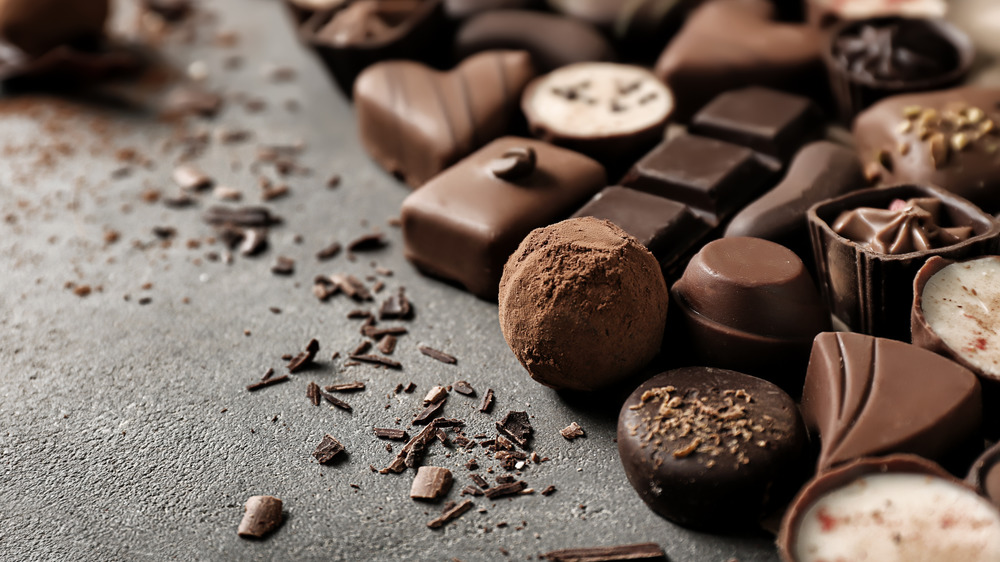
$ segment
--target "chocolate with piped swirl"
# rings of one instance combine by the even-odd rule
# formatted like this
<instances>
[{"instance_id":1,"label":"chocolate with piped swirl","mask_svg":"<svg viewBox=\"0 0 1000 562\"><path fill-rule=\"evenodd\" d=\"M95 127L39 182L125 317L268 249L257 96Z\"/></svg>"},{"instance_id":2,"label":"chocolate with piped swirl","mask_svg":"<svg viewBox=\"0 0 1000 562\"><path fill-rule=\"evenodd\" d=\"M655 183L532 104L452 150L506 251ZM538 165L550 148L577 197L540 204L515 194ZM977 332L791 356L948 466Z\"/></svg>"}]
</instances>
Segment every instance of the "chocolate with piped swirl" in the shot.
<instances>
[{"instance_id":1,"label":"chocolate with piped swirl","mask_svg":"<svg viewBox=\"0 0 1000 562\"><path fill-rule=\"evenodd\" d=\"M481 146L505 133L523 89L534 74L530 56L524 51L488 51L469 58L452 71L440 72L413 61L389 61L377 64L365 70L355 84L354 93L360 140L363 146L377 163L412 187L417 187Z\"/></svg>"},{"instance_id":2,"label":"chocolate with piped swirl","mask_svg":"<svg viewBox=\"0 0 1000 562\"><path fill-rule=\"evenodd\" d=\"M893 255L921 251L926 251L955 244L968 239L972 233L972 227L968 225L950 226L942 223L942 205L942 201L933 197L920 197L907 200L898 199L891 202L888 209L868 207L862 207L842 212L831 226L836 233L865 246L876 252Z\"/></svg>"}]
</instances>

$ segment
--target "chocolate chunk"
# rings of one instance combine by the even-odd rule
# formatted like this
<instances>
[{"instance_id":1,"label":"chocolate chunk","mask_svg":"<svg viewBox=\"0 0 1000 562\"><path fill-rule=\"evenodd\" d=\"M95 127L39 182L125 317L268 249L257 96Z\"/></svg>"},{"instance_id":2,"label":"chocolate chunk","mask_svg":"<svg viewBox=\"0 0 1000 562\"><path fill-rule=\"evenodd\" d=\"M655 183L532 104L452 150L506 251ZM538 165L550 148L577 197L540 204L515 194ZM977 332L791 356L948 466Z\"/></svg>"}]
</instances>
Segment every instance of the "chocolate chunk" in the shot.
<instances>
[{"instance_id":1,"label":"chocolate chunk","mask_svg":"<svg viewBox=\"0 0 1000 562\"><path fill-rule=\"evenodd\" d=\"M475 396L476 393L473 387L466 381L462 380L455 382L452 389L459 393L468 396Z\"/></svg>"},{"instance_id":2,"label":"chocolate chunk","mask_svg":"<svg viewBox=\"0 0 1000 562\"><path fill-rule=\"evenodd\" d=\"M328 464L338 455L345 450L343 446L337 439L326 433L312 455L322 464Z\"/></svg>"},{"instance_id":3,"label":"chocolate chunk","mask_svg":"<svg viewBox=\"0 0 1000 562\"><path fill-rule=\"evenodd\" d=\"M769 382L736 372L705 367L690 367L659 374L642 385L629 396L620 412L617 436L619 452L627 477L642 499L657 513L681 525L718 530L752 526L794 492L807 434L795 404L789 396Z\"/></svg>"},{"instance_id":4,"label":"chocolate chunk","mask_svg":"<svg viewBox=\"0 0 1000 562\"><path fill-rule=\"evenodd\" d=\"M909 315L913 298L913 278L926 260L935 255L950 259L996 253L1000 227L987 215L966 200L938 188L901 185L890 187L857 191L814 205L807 214L817 264L818 280L830 310L853 331L902 340L909 339ZM944 227L972 227L972 236L967 240L944 247L895 255L885 254L844 238L833 230L833 225L843 212L866 207L888 209L894 201L928 197L940 199L942 207L940 214Z\"/></svg>"},{"instance_id":5,"label":"chocolate chunk","mask_svg":"<svg viewBox=\"0 0 1000 562\"><path fill-rule=\"evenodd\" d=\"M215 182L212 178L197 168L191 165L183 165L174 169L172 176L175 183L183 189L189 191L197 191L211 186Z\"/></svg>"},{"instance_id":6,"label":"chocolate chunk","mask_svg":"<svg viewBox=\"0 0 1000 562\"><path fill-rule=\"evenodd\" d=\"M527 50L540 71L546 72L575 63L594 61L613 61L616 55L608 42L597 30L581 21L555 15L523 10L504 10L484 13L468 20L459 28L455 41L456 54L461 59L478 52L497 49Z\"/></svg>"},{"instance_id":7,"label":"chocolate chunk","mask_svg":"<svg viewBox=\"0 0 1000 562\"><path fill-rule=\"evenodd\" d=\"M346 402L326 392L321 391L320 394L325 400L334 406L349 412L352 411L352 407Z\"/></svg>"},{"instance_id":8,"label":"chocolate chunk","mask_svg":"<svg viewBox=\"0 0 1000 562\"><path fill-rule=\"evenodd\" d=\"M569 440L573 440L577 438L585 436L585 433L581 426L576 422L572 422L570 425L560 431L560 433L565 439Z\"/></svg>"},{"instance_id":9,"label":"chocolate chunk","mask_svg":"<svg viewBox=\"0 0 1000 562\"><path fill-rule=\"evenodd\" d=\"M635 238L655 256L666 275L674 270L677 266L709 232L711 226L696 217L686 205L653 194L619 186L612 186L604 189L593 197L586 205L574 214L574 218L587 216L610 221Z\"/></svg>"},{"instance_id":10,"label":"chocolate chunk","mask_svg":"<svg viewBox=\"0 0 1000 562\"><path fill-rule=\"evenodd\" d=\"M441 386L434 386L428 391L423 400L424 405L435 403L445 398L448 394L447 388Z\"/></svg>"},{"instance_id":11,"label":"chocolate chunk","mask_svg":"<svg viewBox=\"0 0 1000 562\"><path fill-rule=\"evenodd\" d=\"M478 486L483 489L486 489L490 487L488 482L481 475L473 473L469 475L470 479Z\"/></svg>"},{"instance_id":12,"label":"chocolate chunk","mask_svg":"<svg viewBox=\"0 0 1000 562\"><path fill-rule=\"evenodd\" d=\"M430 422L434 418L441 415L446 399L442 397L442 399L425 407L411 422L414 425L424 425Z\"/></svg>"},{"instance_id":13,"label":"chocolate chunk","mask_svg":"<svg viewBox=\"0 0 1000 562\"><path fill-rule=\"evenodd\" d=\"M1000 300L1000 287L996 284L1000 276L1000 257L988 256L957 263L933 256L918 272L914 281L914 298L911 316L911 331L913 344L950 358L975 373L982 384L985 425L988 433L992 435L1000 431L1000 339L992 304Z\"/></svg>"},{"instance_id":14,"label":"chocolate chunk","mask_svg":"<svg viewBox=\"0 0 1000 562\"><path fill-rule=\"evenodd\" d=\"M264 379L262 380L247 386L246 390L251 392L276 384L282 383L288 381L289 377L286 375L282 375L277 377Z\"/></svg>"},{"instance_id":15,"label":"chocolate chunk","mask_svg":"<svg viewBox=\"0 0 1000 562\"><path fill-rule=\"evenodd\" d=\"M479 412L488 413L492 410L495 400L494 393L493 389L488 389L479 408Z\"/></svg>"},{"instance_id":16,"label":"chocolate chunk","mask_svg":"<svg viewBox=\"0 0 1000 562\"><path fill-rule=\"evenodd\" d=\"M447 364L453 364L457 363L457 359L454 357L448 354L433 348L426 346L419 346L419 350L422 354Z\"/></svg>"},{"instance_id":17,"label":"chocolate chunk","mask_svg":"<svg viewBox=\"0 0 1000 562\"><path fill-rule=\"evenodd\" d=\"M449 34L443 32L444 19L441 0L388 2L365 0L349 3L342 9L308 10L301 31L308 43L314 47L344 92L349 94L357 76L368 66L383 60L398 59L415 59L439 61L446 51L444 41Z\"/></svg>"},{"instance_id":18,"label":"chocolate chunk","mask_svg":"<svg viewBox=\"0 0 1000 562\"><path fill-rule=\"evenodd\" d=\"M472 508L474 504L471 500L467 499L445 510L442 515L427 523L427 527L434 529L439 528L456 519Z\"/></svg>"},{"instance_id":19,"label":"chocolate chunk","mask_svg":"<svg viewBox=\"0 0 1000 562\"><path fill-rule=\"evenodd\" d=\"M418 187L474 150L505 132L516 102L526 84L534 75L529 54L518 51L493 51L469 57L451 72L441 73L414 62L394 61L380 63L366 70L356 81L354 95L361 143L376 162L411 186Z\"/></svg>"},{"instance_id":20,"label":"chocolate chunk","mask_svg":"<svg viewBox=\"0 0 1000 562\"><path fill-rule=\"evenodd\" d=\"M287 366L289 373L295 373L300 371L309 366L311 366L320 348L318 341L316 339L312 339L307 345L304 351L300 353L290 360Z\"/></svg>"},{"instance_id":21,"label":"chocolate chunk","mask_svg":"<svg viewBox=\"0 0 1000 562\"><path fill-rule=\"evenodd\" d=\"M974 488L976 492L988 499L1000 509L1000 444L995 444L984 452L973 464L965 481Z\"/></svg>"},{"instance_id":22,"label":"chocolate chunk","mask_svg":"<svg viewBox=\"0 0 1000 562\"><path fill-rule=\"evenodd\" d=\"M943 91L901 95L881 101L859 115L854 123L853 134L862 163L867 171L887 185L906 183L935 185L968 199L990 214L1000 212L1000 179L995 172L1000 142L1000 88L965 87Z\"/></svg>"},{"instance_id":23,"label":"chocolate chunk","mask_svg":"<svg viewBox=\"0 0 1000 562\"><path fill-rule=\"evenodd\" d=\"M823 36L821 30L807 25L774 21L775 7L768 0L718 0L706 3L692 13L679 33L669 44L657 62L654 72L658 78L669 84L676 97L676 118L686 121L704 104L723 92L751 85L759 85L782 90L796 91L806 95L825 91L826 79L821 59Z\"/></svg>"},{"instance_id":24,"label":"chocolate chunk","mask_svg":"<svg viewBox=\"0 0 1000 562\"><path fill-rule=\"evenodd\" d=\"M397 294L389 296L382 304L379 310L379 320L394 319L408 319L412 317L412 305L405 295L405 288L400 288Z\"/></svg>"},{"instance_id":25,"label":"chocolate chunk","mask_svg":"<svg viewBox=\"0 0 1000 562\"><path fill-rule=\"evenodd\" d=\"M276 275L292 275L294 272L295 261L292 259L285 256L278 256L271 268L271 272Z\"/></svg>"},{"instance_id":26,"label":"chocolate chunk","mask_svg":"<svg viewBox=\"0 0 1000 562\"><path fill-rule=\"evenodd\" d=\"M807 485L799 494L783 519L777 543L783 559L798 562L825 560L858 560L866 558L890 561L919 560L946 560L961 552L962 559L982 561L1000 559L1000 511L932 462L910 455L895 455L890 457L865 459L822 474Z\"/></svg>"},{"instance_id":27,"label":"chocolate chunk","mask_svg":"<svg viewBox=\"0 0 1000 562\"><path fill-rule=\"evenodd\" d=\"M533 432L533 429L530 423L528 414L523 411L509 411L501 421L496 422L496 427L499 432L509 438L523 448L527 448L527 444Z\"/></svg>"},{"instance_id":28,"label":"chocolate chunk","mask_svg":"<svg viewBox=\"0 0 1000 562\"><path fill-rule=\"evenodd\" d=\"M237 530L239 537L260 538L272 532L280 526L283 520L281 499L271 496L251 496L247 501L244 508L245 512Z\"/></svg>"},{"instance_id":29,"label":"chocolate chunk","mask_svg":"<svg viewBox=\"0 0 1000 562\"><path fill-rule=\"evenodd\" d=\"M696 134L722 140L750 148L759 154L774 159L778 168L784 167L805 143L821 138L824 133L824 123L820 109L809 98L761 87L754 86L723 93L714 99L694 116L688 131Z\"/></svg>"},{"instance_id":30,"label":"chocolate chunk","mask_svg":"<svg viewBox=\"0 0 1000 562\"><path fill-rule=\"evenodd\" d=\"M314 382L310 382L307 387L306 396L314 406L319 406L321 398L320 395L320 387Z\"/></svg>"},{"instance_id":31,"label":"chocolate chunk","mask_svg":"<svg viewBox=\"0 0 1000 562\"><path fill-rule=\"evenodd\" d=\"M317 252L316 257L318 260L323 261L331 259L340 253L341 249L341 244L337 242L334 242Z\"/></svg>"},{"instance_id":32,"label":"chocolate chunk","mask_svg":"<svg viewBox=\"0 0 1000 562\"><path fill-rule=\"evenodd\" d=\"M902 342L852 333L821 333L815 341L802 395L802 412L808 426L819 431L821 444L818 468L822 470L857 458L896 453L911 453L941 461L958 460L974 440L982 443L979 431L982 415L980 386L975 376L964 367L924 349Z\"/></svg>"},{"instance_id":33,"label":"chocolate chunk","mask_svg":"<svg viewBox=\"0 0 1000 562\"><path fill-rule=\"evenodd\" d=\"M578 63L560 68L535 80L525 89L521 105L533 135L545 140L586 154L606 164L616 165L623 160L630 160L657 142L662 136L664 127L674 108L673 93L643 67L610 63Z\"/></svg>"},{"instance_id":34,"label":"chocolate chunk","mask_svg":"<svg viewBox=\"0 0 1000 562\"><path fill-rule=\"evenodd\" d=\"M831 32L830 44L825 58L841 117L848 123L859 112L883 98L908 92L942 89L960 83L970 69L975 57L975 49L969 37L955 26L942 20L895 18L885 18L843 24Z\"/></svg>"},{"instance_id":35,"label":"chocolate chunk","mask_svg":"<svg viewBox=\"0 0 1000 562\"><path fill-rule=\"evenodd\" d=\"M358 381L353 382L329 385L323 388L328 392L345 392L366 390L365 383Z\"/></svg>"},{"instance_id":36,"label":"chocolate chunk","mask_svg":"<svg viewBox=\"0 0 1000 562\"><path fill-rule=\"evenodd\" d=\"M407 434L405 430L388 428L374 428L374 432L377 437L381 439L396 440L407 440Z\"/></svg>"},{"instance_id":37,"label":"chocolate chunk","mask_svg":"<svg viewBox=\"0 0 1000 562\"><path fill-rule=\"evenodd\" d=\"M826 141L819 141L807 145L795 155L784 179L776 186L735 215L725 230L725 237L747 236L766 239L775 242L795 251L806 263L812 263L812 250L809 240L806 213L811 206L824 200L837 197L868 185L854 150Z\"/></svg>"},{"instance_id":38,"label":"chocolate chunk","mask_svg":"<svg viewBox=\"0 0 1000 562\"><path fill-rule=\"evenodd\" d=\"M624 380L645 366L660 351L670 298L657 260L633 238L610 222L583 216L530 232L508 262L500 285L499 314L501 329L508 345L534 380L549 387L588 391L606 388ZM599 329L580 329L579 318L585 318Z\"/></svg>"},{"instance_id":39,"label":"chocolate chunk","mask_svg":"<svg viewBox=\"0 0 1000 562\"><path fill-rule=\"evenodd\" d=\"M441 467L427 466L420 466L411 486L410 495L411 499L430 500L436 500L447 494L451 487L453 482L453 478L450 470Z\"/></svg>"},{"instance_id":40,"label":"chocolate chunk","mask_svg":"<svg viewBox=\"0 0 1000 562\"><path fill-rule=\"evenodd\" d=\"M943 204L939 199L932 197L919 197L906 200L899 199L891 201L888 209L864 207L843 211L831 226L834 232L876 253L894 255L916 252L924 252L953 245L967 240L972 233L972 227L967 225L949 227L940 224L945 217L941 216Z\"/></svg>"},{"instance_id":41,"label":"chocolate chunk","mask_svg":"<svg viewBox=\"0 0 1000 562\"><path fill-rule=\"evenodd\" d=\"M671 290L680 313L684 342L676 347L691 354L695 363L736 370L768 380L795 394L800 390L814 338L817 334L830 329L829 313L803 262L787 248L762 239L734 237L711 241L696 254Z\"/></svg>"},{"instance_id":42,"label":"chocolate chunk","mask_svg":"<svg viewBox=\"0 0 1000 562\"><path fill-rule=\"evenodd\" d=\"M486 497L492 500L508 496L517 494L524 490L527 486L524 481L517 481L498 485L494 487L488 488L483 491Z\"/></svg>"},{"instance_id":43,"label":"chocolate chunk","mask_svg":"<svg viewBox=\"0 0 1000 562\"><path fill-rule=\"evenodd\" d=\"M667 560L664 550L655 543L628 544L627 545L577 548L564 549L552 551L542 554L540 558L554 562L605 562L628 561L663 561Z\"/></svg>"},{"instance_id":44,"label":"chocolate chunk","mask_svg":"<svg viewBox=\"0 0 1000 562\"><path fill-rule=\"evenodd\" d=\"M621 183L626 186L684 203L707 214L711 221L719 221L761 193L767 186L773 174L750 149L715 139L685 134L662 142L634 165Z\"/></svg>"},{"instance_id":45,"label":"chocolate chunk","mask_svg":"<svg viewBox=\"0 0 1000 562\"><path fill-rule=\"evenodd\" d=\"M384 247L388 243L384 234L377 232L375 233L367 234L355 239L348 243L347 248L348 252L362 252L380 249Z\"/></svg>"},{"instance_id":46,"label":"chocolate chunk","mask_svg":"<svg viewBox=\"0 0 1000 562\"><path fill-rule=\"evenodd\" d=\"M586 157L536 140L506 137L491 143L438 176L408 197L403 203L402 218L406 257L425 272L458 282L474 294L488 300L495 297L504 265L519 243L532 229L556 222L569 214L605 185L606 179L600 164ZM535 173L514 183L501 180L488 172L493 161L512 148L532 148L538 157Z\"/></svg>"}]
</instances>

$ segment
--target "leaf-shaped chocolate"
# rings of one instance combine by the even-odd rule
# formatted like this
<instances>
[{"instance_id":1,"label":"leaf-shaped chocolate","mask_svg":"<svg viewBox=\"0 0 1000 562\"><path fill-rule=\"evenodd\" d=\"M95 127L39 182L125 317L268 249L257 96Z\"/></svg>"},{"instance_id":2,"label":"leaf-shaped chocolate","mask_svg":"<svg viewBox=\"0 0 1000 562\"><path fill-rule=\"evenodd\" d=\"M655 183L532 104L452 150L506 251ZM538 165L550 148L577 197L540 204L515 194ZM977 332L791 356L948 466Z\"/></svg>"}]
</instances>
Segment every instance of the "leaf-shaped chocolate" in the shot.
<instances>
[{"instance_id":1,"label":"leaf-shaped chocolate","mask_svg":"<svg viewBox=\"0 0 1000 562\"><path fill-rule=\"evenodd\" d=\"M802 398L802 412L807 425L819 431L821 443L819 466L820 470L857 458L894 453L912 453L938 460L953 452L977 432L982 420L981 388L973 372L952 361L927 350L903 342L853 333L828 332L815 337Z\"/></svg>"}]
</instances>

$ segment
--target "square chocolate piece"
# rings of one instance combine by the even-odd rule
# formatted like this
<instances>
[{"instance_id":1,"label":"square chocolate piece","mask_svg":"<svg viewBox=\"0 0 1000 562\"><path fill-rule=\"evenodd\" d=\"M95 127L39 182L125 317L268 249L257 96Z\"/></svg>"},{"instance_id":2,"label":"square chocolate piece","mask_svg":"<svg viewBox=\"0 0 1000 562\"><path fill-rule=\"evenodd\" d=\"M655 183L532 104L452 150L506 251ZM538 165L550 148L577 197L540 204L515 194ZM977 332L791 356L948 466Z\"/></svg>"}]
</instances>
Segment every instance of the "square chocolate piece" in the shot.
<instances>
[{"instance_id":1,"label":"square chocolate piece","mask_svg":"<svg viewBox=\"0 0 1000 562\"><path fill-rule=\"evenodd\" d=\"M605 170L599 163L583 155L533 139L505 137L494 141L440 174L405 199L401 215L406 257L424 272L456 282L483 299L496 299L504 264L525 236L533 229L549 225L567 217L607 184Z\"/></svg>"},{"instance_id":2,"label":"square chocolate piece","mask_svg":"<svg viewBox=\"0 0 1000 562\"><path fill-rule=\"evenodd\" d=\"M823 125L821 111L809 98L761 87L754 86L721 94L695 115L689 128L690 132L719 139L750 148L764 155L778 160L781 168L791 159L800 147L822 135Z\"/></svg>"},{"instance_id":3,"label":"square chocolate piece","mask_svg":"<svg viewBox=\"0 0 1000 562\"><path fill-rule=\"evenodd\" d=\"M750 149L719 140L685 134L662 142L636 164L625 177L622 185L688 204L694 208L709 213L717 221L754 198L768 185L773 174Z\"/></svg>"},{"instance_id":4,"label":"square chocolate piece","mask_svg":"<svg viewBox=\"0 0 1000 562\"><path fill-rule=\"evenodd\" d=\"M668 272L679 259L692 250L696 242L704 237L710 229L707 223L697 218L685 204L644 192L620 186L612 186L606 188L592 198L574 217L587 216L609 220L634 237L656 257L664 271Z\"/></svg>"}]
</instances>

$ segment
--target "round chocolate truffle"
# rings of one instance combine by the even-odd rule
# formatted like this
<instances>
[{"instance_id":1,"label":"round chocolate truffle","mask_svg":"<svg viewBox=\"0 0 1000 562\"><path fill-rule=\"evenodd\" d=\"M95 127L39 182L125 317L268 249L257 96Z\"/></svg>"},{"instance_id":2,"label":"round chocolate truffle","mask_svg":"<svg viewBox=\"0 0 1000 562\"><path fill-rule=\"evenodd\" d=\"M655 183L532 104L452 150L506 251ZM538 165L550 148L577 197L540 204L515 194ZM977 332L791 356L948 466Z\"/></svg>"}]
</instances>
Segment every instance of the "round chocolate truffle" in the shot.
<instances>
[{"instance_id":1,"label":"round chocolate truffle","mask_svg":"<svg viewBox=\"0 0 1000 562\"><path fill-rule=\"evenodd\" d=\"M41 55L58 46L91 42L103 35L104 27L110 11L109 0L0 0L0 38L16 46L30 55Z\"/></svg>"},{"instance_id":2,"label":"round chocolate truffle","mask_svg":"<svg viewBox=\"0 0 1000 562\"><path fill-rule=\"evenodd\" d=\"M668 291L656 258L636 240L609 221L584 216L532 231L506 263L499 289L499 317L502 330L508 344L534 380L556 389L595 390L621 381L649 363L658 352L662 341L668 305Z\"/></svg>"},{"instance_id":3,"label":"round chocolate truffle","mask_svg":"<svg viewBox=\"0 0 1000 562\"><path fill-rule=\"evenodd\" d=\"M617 432L619 452L627 478L643 500L657 513L681 525L717 530L747 528L759 522L771 509L790 497L799 479L807 433L795 403L784 391L767 381L732 371L705 367L688 367L659 374L642 385L629 396L620 413Z\"/></svg>"}]
</instances>

